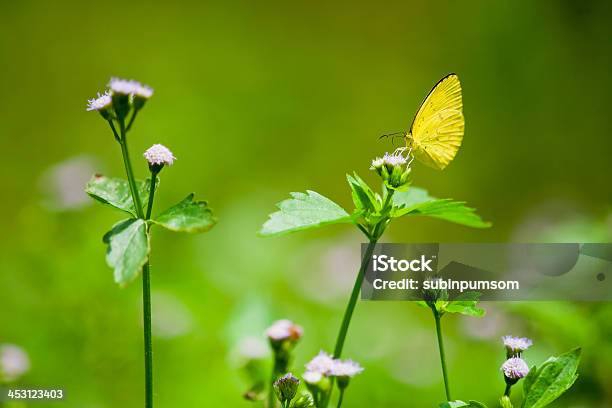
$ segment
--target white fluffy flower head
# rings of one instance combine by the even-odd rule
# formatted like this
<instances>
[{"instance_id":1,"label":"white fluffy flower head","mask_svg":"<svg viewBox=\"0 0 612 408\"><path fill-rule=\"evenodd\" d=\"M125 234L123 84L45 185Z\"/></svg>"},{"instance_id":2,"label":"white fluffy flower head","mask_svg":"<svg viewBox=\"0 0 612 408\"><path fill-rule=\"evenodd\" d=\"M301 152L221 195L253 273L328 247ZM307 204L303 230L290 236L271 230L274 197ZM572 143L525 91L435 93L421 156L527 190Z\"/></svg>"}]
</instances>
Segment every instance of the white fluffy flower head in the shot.
<instances>
[{"instance_id":1,"label":"white fluffy flower head","mask_svg":"<svg viewBox=\"0 0 612 408\"><path fill-rule=\"evenodd\" d=\"M94 110L99 111L105 109L110 106L112 101L110 93L108 91L103 94L97 93L97 97L89 100L87 106L87 111L92 111Z\"/></svg>"},{"instance_id":2,"label":"white fluffy flower head","mask_svg":"<svg viewBox=\"0 0 612 408\"><path fill-rule=\"evenodd\" d=\"M150 98L153 94L153 89L134 80L128 80L114 77L109 81L109 86L110 90L114 93L129 95L135 95L146 99Z\"/></svg>"},{"instance_id":3,"label":"white fluffy flower head","mask_svg":"<svg viewBox=\"0 0 612 408\"><path fill-rule=\"evenodd\" d=\"M510 354L515 355L519 355L526 350L533 344L531 339L525 337L521 338L512 336L504 336L502 338L504 345Z\"/></svg>"},{"instance_id":4,"label":"white fluffy flower head","mask_svg":"<svg viewBox=\"0 0 612 408\"><path fill-rule=\"evenodd\" d=\"M501 370L504 374L504 376L512 380L517 380L525 377L529 372L529 368L526 362L522 359L518 357L514 357L505 361L501 367Z\"/></svg>"},{"instance_id":5,"label":"white fluffy flower head","mask_svg":"<svg viewBox=\"0 0 612 408\"><path fill-rule=\"evenodd\" d=\"M308 372L312 372L317 373L324 375L330 375L334 369L335 361L332 356L328 354L323 351L319 351L321 352L316 356L309 362L305 366Z\"/></svg>"},{"instance_id":6,"label":"white fluffy flower head","mask_svg":"<svg viewBox=\"0 0 612 408\"><path fill-rule=\"evenodd\" d=\"M295 341L302 337L303 333L303 328L295 324L291 321L286 319L282 319L275 322L266 330L266 334L268 338L274 341L282 341L288 339L294 340Z\"/></svg>"},{"instance_id":7,"label":"white fluffy flower head","mask_svg":"<svg viewBox=\"0 0 612 408\"><path fill-rule=\"evenodd\" d=\"M319 372L313 371L307 371L303 374L302 378L303 376L304 381L310 384L314 384L318 383L323 377L323 374Z\"/></svg>"},{"instance_id":8,"label":"white fluffy flower head","mask_svg":"<svg viewBox=\"0 0 612 408\"><path fill-rule=\"evenodd\" d=\"M172 165L176 159L170 150L164 146L160 144L155 144L145 151L143 155L150 165Z\"/></svg>"},{"instance_id":9,"label":"white fluffy flower head","mask_svg":"<svg viewBox=\"0 0 612 408\"><path fill-rule=\"evenodd\" d=\"M334 364L332 365L331 375L341 377L353 377L356 375L361 373L364 369L357 362L350 360L334 360Z\"/></svg>"}]
</instances>

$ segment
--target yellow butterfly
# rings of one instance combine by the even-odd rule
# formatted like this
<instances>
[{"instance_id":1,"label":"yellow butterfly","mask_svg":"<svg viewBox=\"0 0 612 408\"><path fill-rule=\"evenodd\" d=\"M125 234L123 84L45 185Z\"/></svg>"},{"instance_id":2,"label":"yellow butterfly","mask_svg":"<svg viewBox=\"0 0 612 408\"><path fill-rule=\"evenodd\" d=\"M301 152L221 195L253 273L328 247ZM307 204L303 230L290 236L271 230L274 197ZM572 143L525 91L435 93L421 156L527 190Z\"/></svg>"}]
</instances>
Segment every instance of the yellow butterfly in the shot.
<instances>
[{"instance_id":1,"label":"yellow butterfly","mask_svg":"<svg viewBox=\"0 0 612 408\"><path fill-rule=\"evenodd\" d=\"M458 151L463 139L465 122L462 110L462 94L461 85L457 75L452 73L440 80L429 93L420 107L414 118L409 131L405 136L407 150L425 164L439 170L443 170L454 158Z\"/></svg>"}]
</instances>

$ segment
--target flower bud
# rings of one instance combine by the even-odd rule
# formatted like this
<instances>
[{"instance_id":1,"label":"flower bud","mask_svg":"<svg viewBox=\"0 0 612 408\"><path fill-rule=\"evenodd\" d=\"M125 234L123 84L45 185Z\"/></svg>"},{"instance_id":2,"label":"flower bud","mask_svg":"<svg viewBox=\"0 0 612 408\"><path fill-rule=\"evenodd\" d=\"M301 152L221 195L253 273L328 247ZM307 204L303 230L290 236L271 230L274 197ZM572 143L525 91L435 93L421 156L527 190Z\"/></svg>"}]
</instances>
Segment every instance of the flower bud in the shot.
<instances>
[{"instance_id":1,"label":"flower bud","mask_svg":"<svg viewBox=\"0 0 612 408\"><path fill-rule=\"evenodd\" d=\"M314 407L314 402L311 396L307 394L303 394L293 401L292 408L309 408Z\"/></svg>"},{"instance_id":2,"label":"flower bud","mask_svg":"<svg viewBox=\"0 0 612 408\"><path fill-rule=\"evenodd\" d=\"M282 403L292 400L296 395L299 384L299 380L291 373L287 373L282 377L276 380L273 385L278 398Z\"/></svg>"},{"instance_id":3,"label":"flower bud","mask_svg":"<svg viewBox=\"0 0 612 408\"><path fill-rule=\"evenodd\" d=\"M501 367L505 380L508 385L513 385L521 379L525 377L529 372L529 368L526 362L522 359L518 357L512 357L505 361Z\"/></svg>"},{"instance_id":4,"label":"flower bud","mask_svg":"<svg viewBox=\"0 0 612 408\"><path fill-rule=\"evenodd\" d=\"M505 396L502 396L500 400L500 404L501 408L513 408L513 406L509 397L504 395Z\"/></svg>"}]
</instances>

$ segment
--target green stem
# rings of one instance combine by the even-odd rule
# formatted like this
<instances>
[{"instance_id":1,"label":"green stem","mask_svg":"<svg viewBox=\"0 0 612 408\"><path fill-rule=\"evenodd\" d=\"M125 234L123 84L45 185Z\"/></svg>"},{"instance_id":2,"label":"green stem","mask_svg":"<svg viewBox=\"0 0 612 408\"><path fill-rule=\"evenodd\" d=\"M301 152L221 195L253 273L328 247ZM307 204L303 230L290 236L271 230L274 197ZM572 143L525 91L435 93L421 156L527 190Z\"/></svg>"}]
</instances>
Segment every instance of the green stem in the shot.
<instances>
[{"instance_id":1,"label":"green stem","mask_svg":"<svg viewBox=\"0 0 612 408\"><path fill-rule=\"evenodd\" d=\"M149 220L151 216L153 205L155 190L157 178L157 173L153 172L152 171L151 176L149 195L149 199L147 204L146 219L147 220Z\"/></svg>"},{"instance_id":2,"label":"green stem","mask_svg":"<svg viewBox=\"0 0 612 408\"><path fill-rule=\"evenodd\" d=\"M343 401L344 393L345 389L340 389L340 393L338 401L337 408L341 408L342 403Z\"/></svg>"},{"instance_id":3,"label":"green stem","mask_svg":"<svg viewBox=\"0 0 612 408\"><path fill-rule=\"evenodd\" d=\"M150 271L148 260L143 267L143 314L144 336L145 379L145 408L153 408L153 375L152 352L151 308L150 281ZM149 208L152 208L152 204L155 190L153 184L150 192L149 205L146 218L144 214L131 163L128 149L125 124L123 120L119 121L120 129L120 142L122 154L132 197L138 218L148 219L150 215ZM111 128L115 131L111 122Z\"/></svg>"},{"instance_id":4,"label":"green stem","mask_svg":"<svg viewBox=\"0 0 612 408\"><path fill-rule=\"evenodd\" d=\"M504 392L504 396L505 396L509 397L511 392L511 387L513 387L509 384L506 384L505 390Z\"/></svg>"},{"instance_id":5,"label":"green stem","mask_svg":"<svg viewBox=\"0 0 612 408\"><path fill-rule=\"evenodd\" d=\"M445 354L443 339L441 329L441 316L439 312L435 308L435 306L432 306L432 309L434 316L436 326L436 330L438 342L441 364L443 375L444 382L447 401L452 401L451 397L449 384L447 370Z\"/></svg>"},{"instance_id":6,"label":"green stem","mask_svg":"<svg viewBox=\"0 0 612 408\"><path fill-rule=\"evenodd\" d=\"M344 315L338 336L336 342L333 357L337 359L341 357L341 355L349 326L356 304L369 262L374 250L377 240L371 240L366 248L356 280L346 309Z\"/></svg>"}]
</instances>

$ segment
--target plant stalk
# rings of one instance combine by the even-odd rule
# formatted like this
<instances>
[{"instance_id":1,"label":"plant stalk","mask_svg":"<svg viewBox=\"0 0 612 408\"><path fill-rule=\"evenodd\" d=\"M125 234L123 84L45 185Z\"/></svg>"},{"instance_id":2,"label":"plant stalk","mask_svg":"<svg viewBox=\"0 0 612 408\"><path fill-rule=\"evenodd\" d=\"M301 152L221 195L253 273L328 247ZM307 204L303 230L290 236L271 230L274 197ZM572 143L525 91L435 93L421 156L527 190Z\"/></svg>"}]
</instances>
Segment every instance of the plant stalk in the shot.
<instances>
[{"instance_id":1,"label":"plant stalk","mask_svg":"<svg viewBox=\"0 0 612 408\"><path fill-rule=\"evenodd\" d=\"M504 392L504 396L505 396L509 397L511 392L511 387L513 387L509 384L506 384L505 390Z\"/></svg>"},{"instance_id":2,"label":"plant stalk","mask_svg":"<svg viewBox=\"0 0 612 408\"><path fill-rule=\"evenodd\" d=\"M145 375L145 408L153 408L153 376L152 353L151 307L150 282L150 271L148 260L143 267L143 309L144 343ZM155 191L154 181L152 181L147 212L147 217L145 218L132 167L128 149L125 124L123 120L119 121L120 129L120 134L121 138L120 143L125 168L136 213L139 218L147 220L149 218ZM151 179L156 180L156 176Z\"/></svg>"},{"instance_id":3,"label":"plant stalk","mask_svg":"<svg viewBox=\"0 0 612 408\"><path fill-rule=\"evenodd\" d=\"M451 396L448 378L447 369L443 339L441 329L441 316L439 312L435 308L435 306L432 306L433 315L435 320L437 337L438 341L439 351L444 382L447 401L452 401Z\"/></svg>"},{"instance_id":4,"label":"plant stalk","mask_svg":"<svg viewBox=\"0 0 612 408\"><path fill-rule=\"evenodd\" d=\"M345 389L341 389L338 401L337 408L341 408L342 403L343 401L344 393Z\"/></svg>"}]
</instances>

